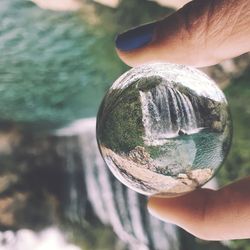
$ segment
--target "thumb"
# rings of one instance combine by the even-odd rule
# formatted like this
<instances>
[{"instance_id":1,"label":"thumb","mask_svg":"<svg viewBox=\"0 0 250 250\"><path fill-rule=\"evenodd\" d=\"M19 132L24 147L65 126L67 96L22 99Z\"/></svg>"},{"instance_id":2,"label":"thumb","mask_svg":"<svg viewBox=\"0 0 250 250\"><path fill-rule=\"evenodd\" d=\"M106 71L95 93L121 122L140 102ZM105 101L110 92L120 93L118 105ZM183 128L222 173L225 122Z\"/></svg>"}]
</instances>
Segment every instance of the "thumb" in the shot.
<instances>
[{"instance_id":1,"label":"thumb","mask_svg":"<svg viewBox=\"0 0 250 250\"><path fill-rule=\"evenodd\" d=\"M119 35L116 40L116 46L118 54L123 61L132 67L144 63L158 61L166 61L170 62L190 65L198 67L208 66L218 63L223 60L237 56L250 50L250 6L249 1L241 0L236 1L234 0L194 0L183 7L176 12L162 20L135 28Z\"/></svg>"},{"instance_id":2,"label":"thumb","mask_svg":"<svg viewBox=\"0 0 250 250\"><path fill-rule=\"evenodd\" d=\"M150 213L162 220L175 224L183 228L187 231L200 238L207 240L220 240L239 239L250 238L250 196L249 192L250 184L250 177L244 179L229 185L217 191L206 189L198 189L185 195L173 198L166 198L152 197L149 199L148 206Z\"/></svg>"}]
</instances>

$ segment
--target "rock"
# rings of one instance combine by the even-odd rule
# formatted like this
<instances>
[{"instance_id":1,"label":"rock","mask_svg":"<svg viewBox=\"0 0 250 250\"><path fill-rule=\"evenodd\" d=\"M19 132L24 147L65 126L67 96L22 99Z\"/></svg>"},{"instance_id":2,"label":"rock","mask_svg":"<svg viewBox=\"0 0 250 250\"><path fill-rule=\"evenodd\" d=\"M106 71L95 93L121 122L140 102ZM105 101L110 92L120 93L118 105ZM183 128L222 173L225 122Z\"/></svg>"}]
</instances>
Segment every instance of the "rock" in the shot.
<instances>
[{"instance_id":1,"label":"rock","mask_svg":"<svg viewBox=\"0 0 250 250\"><path fill-rule=\"evenodd\" d=\"M214 121L212 124L212 129L217 132L219 132L223 131L223 126L221 122L222 121Z\"/></svg>"},{"instance_id":2,"label":"rock","mask_svg":"<svg viewBox=\"0 0 250 250\"><path fill-rule=\"evenodd\" d=\"M136 147L132 150L129 152L129 158L134 161L134 162L139 163L143 165L149 164L150 160L150 154L147 152L146 151L144 147L138 146Z\"/></svg>"},{"instance_id":3,"label":"rock","mask_svg":"<svg viewBox=\"0 0 250 250\"><path fill-rule=\"evenodd\" d=\"M187 134L184 130L180 129L179 128L178 134L179 136L183 135L187 135Z\"/></svg>"}]
</instances>

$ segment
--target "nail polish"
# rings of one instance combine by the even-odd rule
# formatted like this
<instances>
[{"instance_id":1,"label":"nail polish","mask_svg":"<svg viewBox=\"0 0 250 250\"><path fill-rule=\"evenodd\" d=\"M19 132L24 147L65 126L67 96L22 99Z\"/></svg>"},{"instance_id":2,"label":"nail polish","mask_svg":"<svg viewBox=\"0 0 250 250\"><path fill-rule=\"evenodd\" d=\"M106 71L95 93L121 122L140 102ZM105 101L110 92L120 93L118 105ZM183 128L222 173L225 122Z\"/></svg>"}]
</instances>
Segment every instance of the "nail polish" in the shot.
<instances>
[{"instance_id":1,"label":"nail polish","mask_svg":"<svg viewBox=\"0 0 250 250\"><path fill-rule=\"evenodd\" d=\"M153 38L155 23L152 23L134 28L123 33L117 36L115 43L117 48L122 51L129 51L143 47L151 42Z\"/></svg>"}]
</instances>

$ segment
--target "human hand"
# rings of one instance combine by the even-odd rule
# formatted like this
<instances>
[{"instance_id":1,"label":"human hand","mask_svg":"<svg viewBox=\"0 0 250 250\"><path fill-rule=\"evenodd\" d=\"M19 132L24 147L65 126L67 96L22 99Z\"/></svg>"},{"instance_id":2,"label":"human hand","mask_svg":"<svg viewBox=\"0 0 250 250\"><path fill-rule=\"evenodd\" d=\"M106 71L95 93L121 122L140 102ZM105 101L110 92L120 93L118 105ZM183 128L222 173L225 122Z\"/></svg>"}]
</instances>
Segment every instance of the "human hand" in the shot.
<instances>
[{"instance_id":1,"label":"human hand","mask_svg":"<svg viewBox=\"0 0 250 250\"><path fill-rule=\"evenodd\" d=\"M232 0L196 0L187 4L176 12L164 19L153 23L141 26L119 35L116 40L116 46L118 54L125 63L131 66L135 66L144 63L156 61L166 61L176 63L191 65L197 67L203 67L219 63L220 61L240 55L250 50L250 0L240 0L236 1Z\"/></svg>"},{"instance_id":2,"label":"human hand","mask_svg":"<svg viewBox=\"0 0 250 250\"><path fill-rule=\"evenodd\" d=\"M116 41L117 51L121 59L130 66L135 66L144 63L158 61L165 61L190 65L198 67L206 66L215 64L225 59L237 56L250 50L250 1L241 0L237 1L229 0L195 0L165 19L145 26L140 27L119 36ZM200 189L179 197L171 198L164 198L152 197L149 199L148 208L151 213L164 221L176 224L191 233L200 238L208 240L222 240L250 238L250 177L227 186L217 191L206 189Z\"/></svg>"}]
</instances>

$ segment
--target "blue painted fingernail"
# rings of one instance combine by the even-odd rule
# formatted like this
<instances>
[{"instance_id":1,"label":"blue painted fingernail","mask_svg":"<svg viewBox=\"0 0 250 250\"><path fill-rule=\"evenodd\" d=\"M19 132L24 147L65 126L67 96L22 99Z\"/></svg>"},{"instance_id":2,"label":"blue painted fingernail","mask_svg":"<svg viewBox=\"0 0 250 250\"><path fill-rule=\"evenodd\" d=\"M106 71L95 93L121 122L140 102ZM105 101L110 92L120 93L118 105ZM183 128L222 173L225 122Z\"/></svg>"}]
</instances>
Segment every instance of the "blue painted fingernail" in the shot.
<instances>
[{"instance_id":1,"label":"blue painted fingernail","mask_svg":"<svg viewBox=\"0 0 250 250\"><path fill-rule=\"evenodd\" d=\"M143 25L127 31L117 36L115 43L117 48L122 51L128 51L140 48L148 44L152 41L154 32L155 24L156 23L152 23L144 25Z\"/></svg>"}]
</instances>

